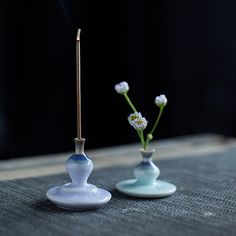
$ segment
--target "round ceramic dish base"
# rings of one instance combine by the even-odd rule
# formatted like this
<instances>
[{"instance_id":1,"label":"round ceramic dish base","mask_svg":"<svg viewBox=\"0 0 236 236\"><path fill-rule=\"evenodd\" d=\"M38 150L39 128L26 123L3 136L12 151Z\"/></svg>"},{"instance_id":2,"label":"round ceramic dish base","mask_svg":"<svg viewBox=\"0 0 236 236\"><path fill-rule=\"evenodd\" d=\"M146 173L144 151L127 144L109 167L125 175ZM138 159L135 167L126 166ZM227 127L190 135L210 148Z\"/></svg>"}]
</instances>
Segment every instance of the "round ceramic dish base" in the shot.
<instances>
[{"instance_id":1,"label":"round ceramic dish base","mask_svg":"<svg viewBox=\"0 0 236 236\"><path fill-rule=\"evenodd\" d=\"M177 190L176 186L167 182L159 180L157 180L153 183L148 185L141 184L136 180L138 179L128 179L130 180L126 180L119 182L116 186L117 190L124 194L134 197L149 198L157 198L166 197L171 195Z\"/></svg>"},{"instance_id":2,"label":"round ceramic dish base","mask_svg":"<svg viewBox=\"0 0 236 236\"><path fill-rule=\"evenodd\" d=\"M111 194L107 191L103 189L97 187L91 184L87 184L79 187L80 186L73 186L73 184L69 183L61 186L54 187L48 190L46 194L49 200L56 204L59 207L64 209L73 210L84 210L95 209L100 207L107 203L111 198Z\"/></svg>"}]
</instances>

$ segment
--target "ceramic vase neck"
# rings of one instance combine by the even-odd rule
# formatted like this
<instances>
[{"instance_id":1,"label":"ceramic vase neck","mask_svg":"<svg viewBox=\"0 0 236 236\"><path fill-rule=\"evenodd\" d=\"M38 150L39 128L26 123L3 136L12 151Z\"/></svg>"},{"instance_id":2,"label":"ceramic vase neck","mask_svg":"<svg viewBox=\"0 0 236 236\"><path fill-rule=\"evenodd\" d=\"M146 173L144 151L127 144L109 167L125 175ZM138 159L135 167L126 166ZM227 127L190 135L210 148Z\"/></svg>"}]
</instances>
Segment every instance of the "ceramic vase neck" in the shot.
<instances>
[{"instance_id":1,"label":"ceramic vase neck","mask_svg":"<svg viewBox=\"0 0 236 236\"><path fill-rule=\"evenodd\" d=\"M141 155L142 153L143 161L151 161L152 159L152 157L153 153L157 150L155 149L149 149L143 150L145 149L140 149Z\"/></svg>"},{"instance_id":2,"label":"ceramic vase neck","mask_svg":"<svg viewBox=\"0 0 236 236\"><path fill-rule=\"evenodd\" d=\"M84 138L80 138L79 140L79 138L75 138L74 140L75 144L75 154L84 154L84 150L85 140Z\"/></svg>"}]
</instances>

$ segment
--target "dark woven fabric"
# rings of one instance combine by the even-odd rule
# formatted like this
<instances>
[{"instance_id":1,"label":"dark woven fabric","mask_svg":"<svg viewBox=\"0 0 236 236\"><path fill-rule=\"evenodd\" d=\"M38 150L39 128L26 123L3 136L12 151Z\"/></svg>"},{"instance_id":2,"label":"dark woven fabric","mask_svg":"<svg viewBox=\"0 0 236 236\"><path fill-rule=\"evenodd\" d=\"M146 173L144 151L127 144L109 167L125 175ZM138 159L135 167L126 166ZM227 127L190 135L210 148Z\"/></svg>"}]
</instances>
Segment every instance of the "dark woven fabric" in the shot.
<instances>
[{"instance_id":1,"label":"dark woven fabric","mask_svg":"<svg viewBox=\"0 0 236 236\"><path fill-rule=\"evenodd\" d=\"M230 152L216 155L197 157L192 157L183 159L164 161L157 163L161 170L160 179L164 179L173 183L178 187L177 192L171 197L159 199L137 199L125 196L114 190L114 184L121 180L132 177L132 167L118 167L105 169L93 172L90 181L98 186L104 187L111 191L113 195L112 200L102 208L96 210L80 212L68 211L60 209L46 199L45 193L50 187L68 182L68 176L64 174L20 180L0 182L0 235L6 236L11 235L30 235L39 236L55 235L59 236L74 235L99 235L108 236L124 235L137 236L141 235L182 236L208 235L217 236L226 236L236 235L236 150L231 150Z\"/></svg>"}]
</instances>

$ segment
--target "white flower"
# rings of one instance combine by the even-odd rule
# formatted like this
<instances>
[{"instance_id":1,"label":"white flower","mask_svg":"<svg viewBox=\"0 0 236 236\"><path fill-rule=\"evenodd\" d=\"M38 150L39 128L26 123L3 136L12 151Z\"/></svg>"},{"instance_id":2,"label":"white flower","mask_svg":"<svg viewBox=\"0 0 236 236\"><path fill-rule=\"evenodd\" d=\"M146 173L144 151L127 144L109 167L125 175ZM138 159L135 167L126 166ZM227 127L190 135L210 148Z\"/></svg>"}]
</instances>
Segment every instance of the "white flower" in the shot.
<instances>
[{"instance_id":1,"label":"white flower","mask_svg":"<svg viewBox=\"0 0 236 236\"><path fill-rule=\"evenodd\" d=\"M166 99L165 95L159 95L161 96L157 96L155 99L155 103L158 107L162 107L163 106L164 107L167 103L167 97Z\"/></svg>"},{"instance_id":2,"label":"white flower","mask_svg":"<svg viewBox=\"0 0 236 236\"><path fill-rule=\"evenodd\" d=\"M135 129L140 131L145 129L147 125L148 122L147 121L144 116L143 118L140 112L136 112L131 114L130 115L128 118L129 122Z\"/></svg>"},{"instance_id":3,"label":"white flower","mask_svg":"<svg viewBox=\"0 0 236 236\"><path fill-rule=\"evenodd\" d=\"M132 122L135 120L143 118L142 117L141 113L140 112L136 112L131 114L130 114L128 118L130 124L132 125Z\"/></svg>"},{"instance_id":4,"label":"white flower","mask_svg":"<svg viewBox=\"0 0 236 236\"><path fill-rule=\"evenodd\" d=\"M148 122L147 121L144 117L143 118L135 120L133 123L133 127L137 130L144 130L146 127Z\"/></svg>"},{"instance_id":5,"label":"white flower","mask_svg":"<svg viewBox=\"0 0 236 236\"><path fill-rule=\"evenodd\" d=\"M124 82L120 82L120 83L115 85L115 89L117 92L117 93L121 94L125 95L124 94L128 92L129 88L129 86L127 82L123 81Z\"/></svg>"}]
</instances>

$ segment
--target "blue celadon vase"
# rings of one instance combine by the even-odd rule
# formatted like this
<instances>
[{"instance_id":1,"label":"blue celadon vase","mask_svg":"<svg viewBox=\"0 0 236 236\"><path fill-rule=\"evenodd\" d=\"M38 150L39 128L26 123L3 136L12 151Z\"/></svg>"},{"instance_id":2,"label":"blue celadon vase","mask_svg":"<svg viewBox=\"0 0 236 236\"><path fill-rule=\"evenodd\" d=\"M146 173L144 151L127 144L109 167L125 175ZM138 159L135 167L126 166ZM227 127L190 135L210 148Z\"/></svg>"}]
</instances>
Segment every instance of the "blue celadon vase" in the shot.
<instances>
[{"instance_id":1,"label":"blue celadon vase","mask_svg":"<svg viewBox=\"0 0 236 236\"><path fill-rule=\"evenodd\" d=\"M176 190L176 186L167 182L161 180L157 180L160 174L159 168L153 163L152 158L153 153L157 150L153 149L148 149L146 150L142 149L140 150L142 157L142 161L134 169L134 173L135 179L124 180L116 184L116 188L121 192L127 195L135 197L148 198L153 198L166 197L172 195Z\"/></svg>"}]
</instances>

